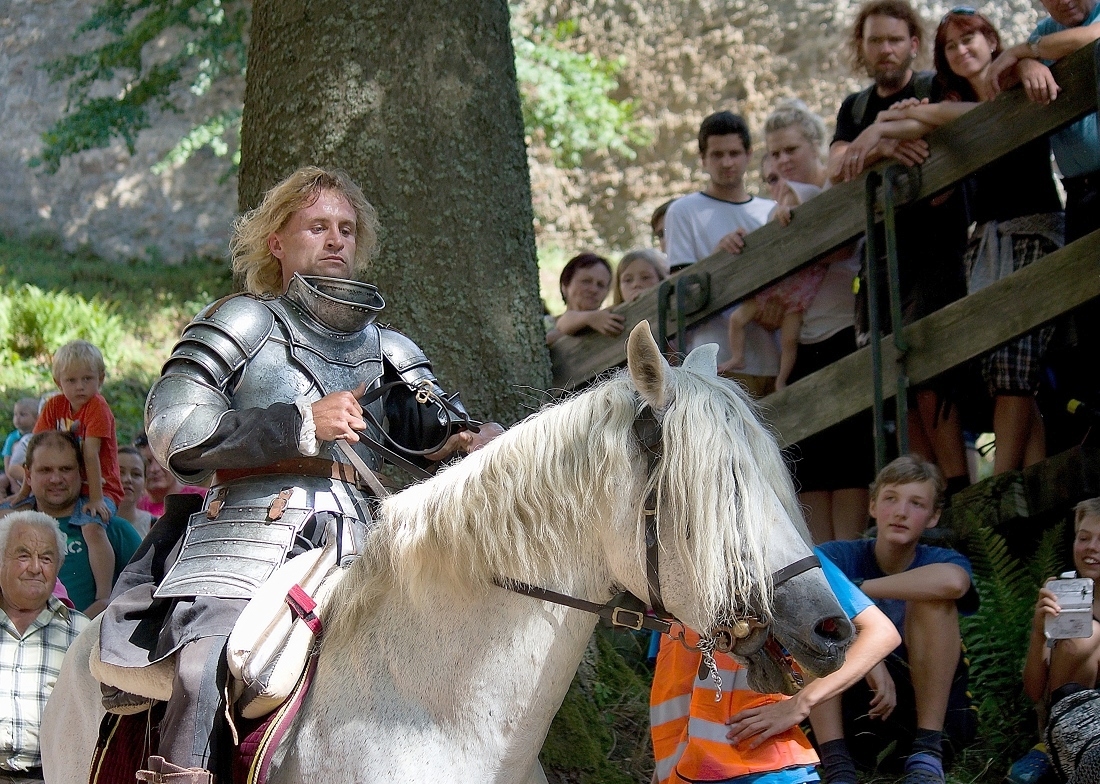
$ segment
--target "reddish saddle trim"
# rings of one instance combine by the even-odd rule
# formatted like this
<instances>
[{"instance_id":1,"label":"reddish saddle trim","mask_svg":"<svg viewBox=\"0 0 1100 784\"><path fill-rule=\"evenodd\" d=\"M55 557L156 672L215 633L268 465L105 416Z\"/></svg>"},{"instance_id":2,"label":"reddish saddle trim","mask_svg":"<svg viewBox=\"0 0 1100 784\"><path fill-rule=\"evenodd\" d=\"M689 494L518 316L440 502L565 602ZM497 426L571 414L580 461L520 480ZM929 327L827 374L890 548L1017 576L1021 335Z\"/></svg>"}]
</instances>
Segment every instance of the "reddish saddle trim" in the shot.
<instances>
[{"instance_id":1,"label":"reddish saddle trim","mask_svg":"<svg viewBox=\"0 0 1100 784\"><path fill-rule=\"evenodd\" d=\"M317 605L311 596L296 583L289 590L285 600L292 612L306 624L316 638L320 638L322 631L322 622L315 612Z\"/></svg>"}]
</instances>

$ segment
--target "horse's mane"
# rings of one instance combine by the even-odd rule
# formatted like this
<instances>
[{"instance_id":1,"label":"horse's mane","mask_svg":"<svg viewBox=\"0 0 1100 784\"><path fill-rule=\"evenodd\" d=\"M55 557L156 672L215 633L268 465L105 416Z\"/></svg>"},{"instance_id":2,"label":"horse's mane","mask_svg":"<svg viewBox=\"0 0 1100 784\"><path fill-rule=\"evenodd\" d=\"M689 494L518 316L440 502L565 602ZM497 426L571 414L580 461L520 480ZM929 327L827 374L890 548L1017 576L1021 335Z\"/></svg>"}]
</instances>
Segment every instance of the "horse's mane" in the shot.
<instances>
[{"instance_id":1,"label":"horse's mane","mask_svg":"<svg viewBox=\"0 0 1100 784\"><path fill-rule=\"evenodd\" d=\"M640 567L645 539L641 520L646 462L631 426L642 403L624 371L565 402L548 407L520 423L482 449L427 480L385 500L367 540L364 556L355 563L331 600L326 641L347 650L339 640L371 620L381 595L397 586L415 602L426 597L426 588L445 579L459 592L485 591L497 578L527 579L601 556L597 520L611 521L631 529ZM774 440L760 423L746 397L729 382L685 369L668 369L668 406L663 415L663 457L653 478L659 493L661 544L686 564L700 602L700 617L714 622L748 601L769 612L768 532L782 507L792 519L801 522L791 483Z\"/></svg>"}]
</instances>

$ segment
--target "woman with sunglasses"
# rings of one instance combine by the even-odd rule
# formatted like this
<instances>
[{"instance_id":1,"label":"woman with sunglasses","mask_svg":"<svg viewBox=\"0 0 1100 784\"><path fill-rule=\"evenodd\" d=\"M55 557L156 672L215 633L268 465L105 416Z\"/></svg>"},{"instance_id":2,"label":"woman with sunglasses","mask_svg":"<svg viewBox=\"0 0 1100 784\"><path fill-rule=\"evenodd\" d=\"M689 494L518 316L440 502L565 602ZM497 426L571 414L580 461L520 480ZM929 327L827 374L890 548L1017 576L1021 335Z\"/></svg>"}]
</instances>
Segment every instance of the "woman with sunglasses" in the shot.
<instances>
[{"instance_id":1,"label":"woman with sunglasses","mask_svg":"<svg viewBox=\"0 0 1100 784\"><path fill-rule=\"evenodd\" d=\"M1044 136L1022 146L980 170L966 182L971 220L977 224L965 255L970 294L1061 247L1064 235L1064 217L1051 170L1049 140ZM880 114L874 127L881 138L916 139L996 96L989 78L992 63L1002 51L1000 36L987 17L967 6L949 10L936 29L934 52L937 80L946 99L938 104L905 101ZM995 474L1032 465L1045 457L1045 432L1035 396L1039 382L1043 357L1052 336L1053 326L1045 326L980 358L982 377L993 400L993 427L996 444L994 470Z\"/></svg>"}]
</instances>

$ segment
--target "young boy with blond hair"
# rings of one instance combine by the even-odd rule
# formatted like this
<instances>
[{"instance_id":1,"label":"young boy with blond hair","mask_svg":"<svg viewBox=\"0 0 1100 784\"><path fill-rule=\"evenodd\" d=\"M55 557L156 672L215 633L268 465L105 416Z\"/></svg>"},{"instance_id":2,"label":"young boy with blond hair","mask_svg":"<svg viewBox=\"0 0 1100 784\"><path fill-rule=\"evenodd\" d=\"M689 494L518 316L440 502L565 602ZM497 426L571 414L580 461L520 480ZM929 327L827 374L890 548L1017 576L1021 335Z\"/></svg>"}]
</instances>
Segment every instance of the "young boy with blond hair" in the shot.
<instances>
[{"instance_id":1,"label":"young boy with blond hair","mask_svg":"<svg viewBox=\"0 0 1100 784\"><path fill-rule=\"evenodd\" d=\"M943 507L946 484L938 468L921 457L906 454L890 463L879 473L871 487L870 514L877 522L876 539L826 542L819 548L892 620L903 643L859 683L839 697L817 706L810 716L828 784L856 784L855 756L866 765L874 765L878 754L896 743L893 760L904 763L904 784L944 784L943 753L956 751L973 740L977 724L967 691L968 670L962 651L959 617L977 611L978 599L968 558L952 549L920 544L921 535L938 524ZM848 738L859 738L849 749Z\"/></svg>"},{"instance_id":2,"label":"young boy with blond hair","mask_svg":"<svg viewBox=\"0 0 1100 784\"><path fill-rule=\"evenodd\" d=\"M80 440L86 480L80 494L88 502L77 505L69 523L80 527L88 548L88 557L96 588L96 605L109 599L113 581L115 555L105 530L123 497L118 458L118 451L113 412L100 392L105 375L105 365L101 352L88 341L74 340L60 347L54 355L52 370L54 381L62 393L48 400L38 417L33 431L59 430L71 432ZM14 507L29 496L29 483L25 483L18 496L10 501Z\"/></svg>"}]
</instances>

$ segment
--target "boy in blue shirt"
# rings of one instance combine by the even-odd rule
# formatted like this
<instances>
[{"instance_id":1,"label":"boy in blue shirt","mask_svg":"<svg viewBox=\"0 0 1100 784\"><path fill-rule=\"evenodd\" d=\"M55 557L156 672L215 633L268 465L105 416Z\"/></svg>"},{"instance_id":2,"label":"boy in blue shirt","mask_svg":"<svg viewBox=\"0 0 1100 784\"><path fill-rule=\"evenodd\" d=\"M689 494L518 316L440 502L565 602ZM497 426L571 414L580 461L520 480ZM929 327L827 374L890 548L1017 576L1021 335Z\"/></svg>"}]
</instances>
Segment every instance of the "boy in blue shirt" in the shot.
<instances>
[{"instance_id":1,"label":"boy in blue shirt","mask_svg":"<svg viewBox=\"0 0 1100 784\"><path fill-rule=\"evenodd\" d=\"M871 486L870 516L877 520L878 534L874 540L824 542L820 549L892 620L904 642L867 676L866 685L858 683L841 696L818 705L810 716L829 784L856 784L855 765L846 738L860 737L856 757L872 766L879 752L895 740L905 760L905 784L943 784L943 738L956 749L974 739L975 719L966 690L967 669L962 654L959 614L973 614L979 604L968 559L954 550L919 544L923 533L937 524L943 507L945 483L936 466L916 456L902 456L884 468Z\"/></svg>"}]
</instances>

